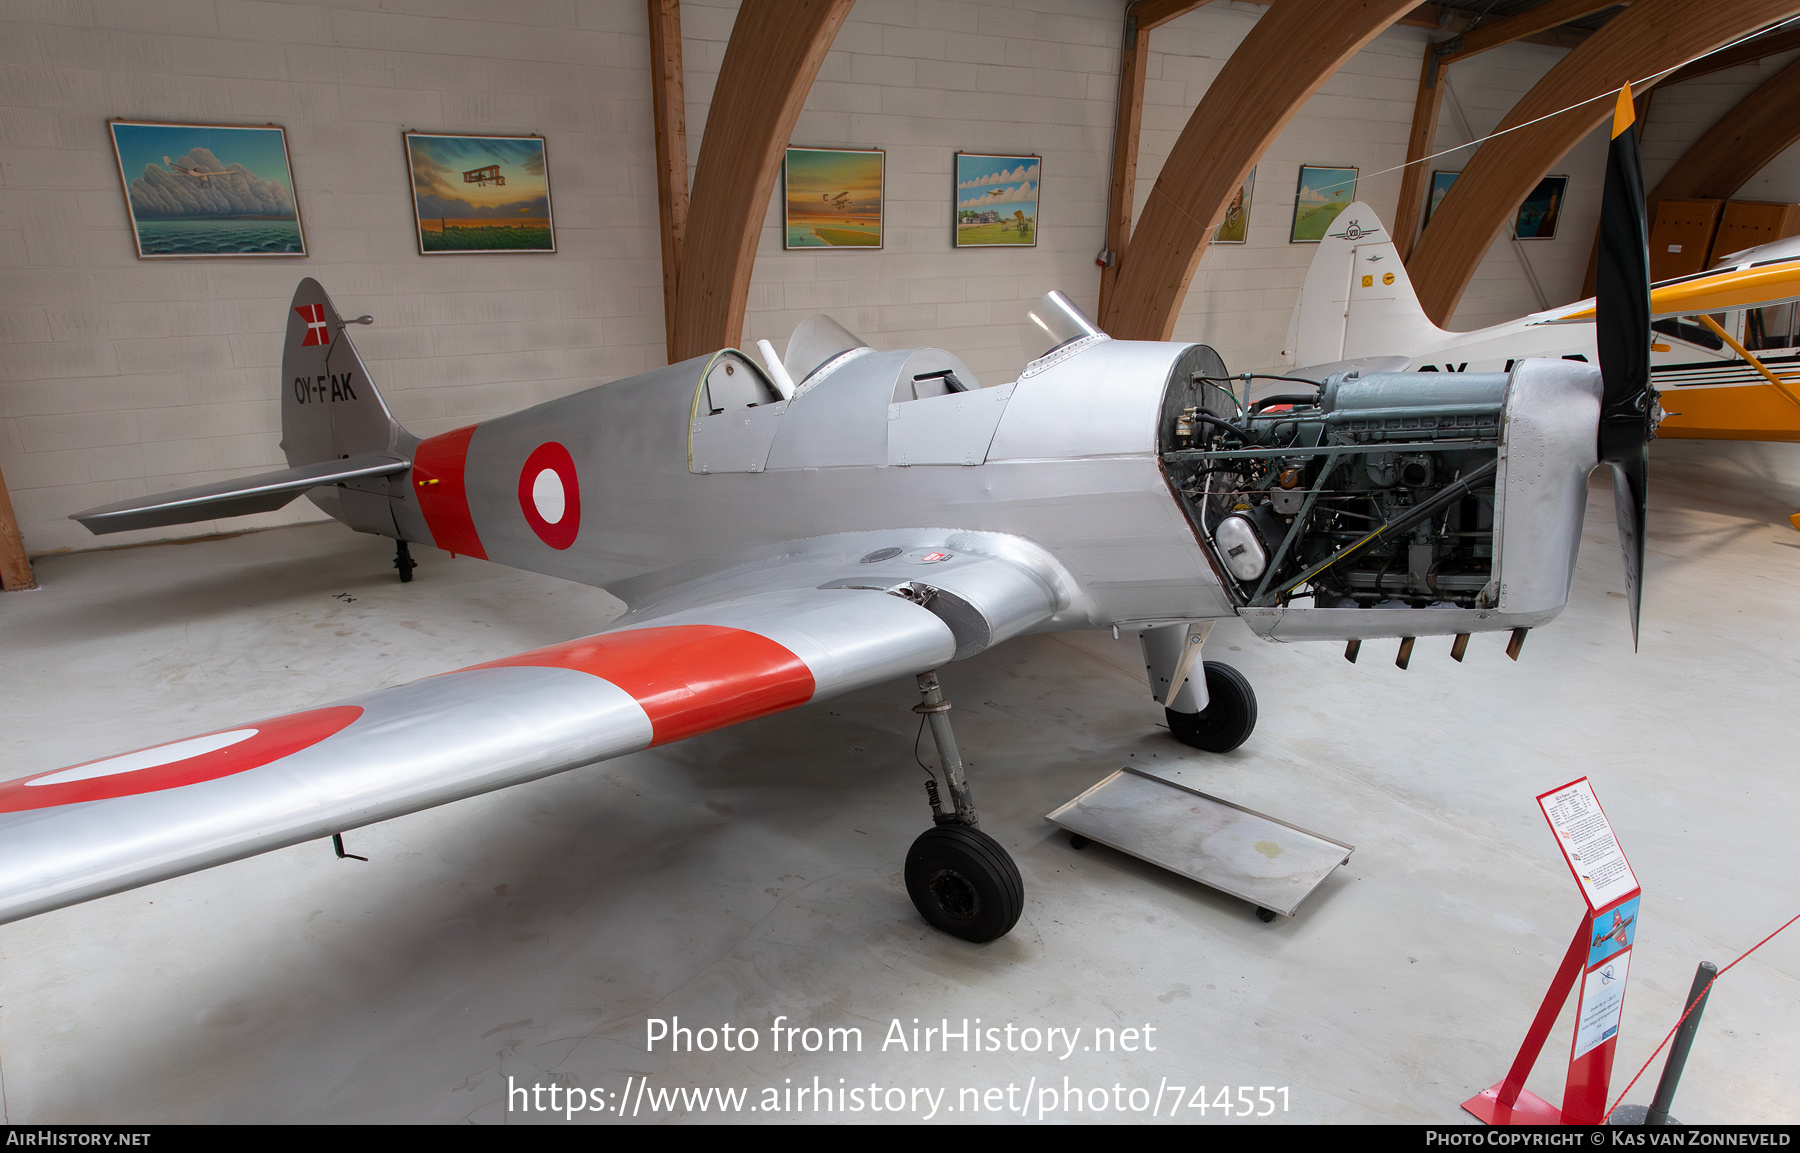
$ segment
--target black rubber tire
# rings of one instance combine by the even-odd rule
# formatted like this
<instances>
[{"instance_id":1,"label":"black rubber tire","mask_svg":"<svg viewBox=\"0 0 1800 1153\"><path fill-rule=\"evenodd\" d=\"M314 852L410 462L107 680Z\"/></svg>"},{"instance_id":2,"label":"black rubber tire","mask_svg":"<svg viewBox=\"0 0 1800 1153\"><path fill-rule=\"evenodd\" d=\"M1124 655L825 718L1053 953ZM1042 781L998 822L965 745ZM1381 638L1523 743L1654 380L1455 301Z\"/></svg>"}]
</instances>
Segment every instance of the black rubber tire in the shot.
<instances>
[{"instance_id":1,"label":"black rubber tire","mask_svg":"<svg viewBox=\"0 0 1800 1153\"><path fill-rule=\"evenodd\" d=\"M970 942L983 943L1000 938L1012 929L1023 911L1022 879L1011 857L998 842L978 829L952 824L933 827L919 836L908 851L904 873L908 894L923 917L935 927Z\"/></svg>"},{"instance_id":2,"label":"black rubber tire","mask_svg":"<svg viewBox=\"0 0 1800 1153\"><path fill-rule=\"evenodd\" d=\"M1209 701L1207 708L1198 714L1164 709L1171 734L1188 746L1210 752L1223 753L1238 748L1253 732L1257 718L1256 697L1248 679L1231 666L1219 662L1205 661L1204 672Z\"/></svg>"},{"instance_id":3,"label":"black rubber tire","mask_svg":"<svg viewBox=\"0 0 1800 1153\"><path fill-rule=\"evenodd\" d=\"M1091 842L1089 839L1082 835L1075 833L1071 833L1069 839L1070 846L1077 850L1084 850Z\"/></svg>"},{"instance_id":4,"label":"black rubber tire","mask_svg":"<svg viewBox=\"0 0 1800 1153\"><path fill-rule=\"evenodd\" d=\"M1258 907L1256 911L1256 915L1262 922L1267 923L1273 922L1278 915L1276 911L1263 907Z\"/></svg>"}]
</instances>

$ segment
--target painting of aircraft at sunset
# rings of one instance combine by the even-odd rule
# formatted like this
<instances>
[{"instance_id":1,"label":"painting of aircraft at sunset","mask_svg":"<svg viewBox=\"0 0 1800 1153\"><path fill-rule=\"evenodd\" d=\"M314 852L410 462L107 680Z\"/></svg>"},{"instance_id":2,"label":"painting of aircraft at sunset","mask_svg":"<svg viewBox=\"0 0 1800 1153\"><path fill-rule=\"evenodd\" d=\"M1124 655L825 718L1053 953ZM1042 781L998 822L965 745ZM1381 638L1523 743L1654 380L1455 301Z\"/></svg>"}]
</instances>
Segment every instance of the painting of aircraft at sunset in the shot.
<instances>
[{"instance_id":1,"label":"painting of aircraft at sunset","mask_svg":"<svg viewBox=\"0 0 1800 1153\"><path fill-rule=\"evenodd\" d=\"M279 394L285 470L114 503L73 515L99 534L279 509L302 494L351 529L395 540L400 577L412 575L408 541L609 590L628 610L602 632L336 701L298 700L286 715L0 782L0 923L909 678L939 754L924 791L931 823L906 852L902 876L917 911L937 929L979 943L1008 933L1025 907L1021 874L1003 846L985 831L952 726L941 671L1021 635L1102 628L1139 635L1150 689L1174 738L1208 753L1229 754L1253 734L1258 702L1241 672L1202 656L1214 622L1235 619L1267 641L1336 641L1353 662L1365 640L1392 638L1404 669L1419 637L1449 638L1449 657L1464 660L1473 634L1504 634L1509 657L1566 606L1593 469L1612 468L1631 626L1637 636L1645 523L1645 459L1653 424L1642 199L1631 151L1633 196L1607 193L1622 222L1602 245L1601 364L1525 358L1504 373L1459 373L1454 397L1423 373L1342 371L1321 381L1318 395L1271 413L1235 391L1225 363L1205 344L1112 340L1062 293L1048 293L1027 316L1041 350L1011 382L986 385L952 352L930 347L879 351L826 316L802 321L780 355L764 340L762 362L730 347L427 438L401 427L384 404L334 304L316 280L302 280L287 311Z\"/></svg>"},{"instance_id":2,"label":"painting of aircraft at sunset","mask_svg":"<svg viewBox=\"0 0 1800 1153\"><path fill-rule=\"evenodd\" d=\"M1652 284L1652 376L1667 411L1656 435L1671 438L1800 441L1800 236L1731 254L1713 269ZM1424 313L1386 227L1367 203L1358 201L1343 212L1320 244L1294 313L1288 345L1295 365L1320 365L1372 356L1405 356L1407 370L1428 372L1505 371L1515 360L1533 356L1595 361L1594 299L1590 298L1477 330L1454 332L1437 327Z\"/></svg>"},{"instance_id":3,"label":"painting of aircraft at sunset","mask_svg":"<svg viewBox=\"0 0 1800 1153\"><path fill-rule=\"evenodd\" d=\"M412 182L418 245L421 255L556 251L546 146L543 138L406 133L404 140Z\"/></svg>"}]
</instances>

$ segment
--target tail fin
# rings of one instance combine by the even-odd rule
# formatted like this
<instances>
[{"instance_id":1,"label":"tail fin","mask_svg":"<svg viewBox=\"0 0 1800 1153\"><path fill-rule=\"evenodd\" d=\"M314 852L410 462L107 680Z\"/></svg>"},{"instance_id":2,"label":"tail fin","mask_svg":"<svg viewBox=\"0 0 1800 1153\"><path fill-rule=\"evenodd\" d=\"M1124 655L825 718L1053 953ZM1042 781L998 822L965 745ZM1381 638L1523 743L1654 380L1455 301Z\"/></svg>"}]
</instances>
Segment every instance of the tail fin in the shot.
<instances>
[{"instance_id":1,"label":"tail fin","mask_svg":"<svg viewBox=\"0 0 1800 1153\"><path fill-rule=\"evenodd\" d=\"M1295 310L1294 365L1308 366L1378 355L1412 353L1415 349L1431 347L1452 335L1434 325L1423 311L1396 248L1378 216L1364 201L1351 204L1338 216L1320 242Z\"/></svg>"},{"instance_id":2,"label":"tail fin","mask_svg":"<svg viewBox=\"0 0 1800 1153\"><path fill-rule=\"evenodd\" d=\"M283 370L281 443L290 468L126 500L74 513L72 517L97 534L190 523L277 510L304 493L327 513L361 531L399 537L390 502L391 478L407 472L417 441L392 418L349 339L343 333L344 324L321 286L310 277L299 284L288 315Z\"/></svg>"},{"instance_id":3,"label":"tail fin","mask_svg":"<svg viewBox=\"0 0 1800 1153\"><path fill-rule=\"evenodd\" d=\"M345 325L323 287L311 277L301 280L288 310L282 373L282 447L290 466L299 467L376 452L410 456L411 440L390 414L345 330Z\"/></svg>"}]
</instances>

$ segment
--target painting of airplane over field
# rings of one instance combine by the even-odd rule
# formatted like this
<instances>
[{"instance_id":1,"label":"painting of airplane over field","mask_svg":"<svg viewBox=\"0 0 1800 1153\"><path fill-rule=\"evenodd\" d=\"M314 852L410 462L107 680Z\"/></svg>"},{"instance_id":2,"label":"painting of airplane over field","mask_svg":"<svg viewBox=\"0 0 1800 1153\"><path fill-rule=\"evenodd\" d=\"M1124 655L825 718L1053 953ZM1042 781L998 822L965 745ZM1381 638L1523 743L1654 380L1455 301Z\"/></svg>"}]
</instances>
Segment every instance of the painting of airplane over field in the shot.
<instances>
[{"instance_id":1,"label":"painting of airplane over field","mask_svg":"<svg viewBox=\"0 0 1800 1153\"><path fill-rule=\"evenodd\" d=\"M1358 169L1352 167L1338 168L1301 165L1290 234L1290 243L1314 243L1322 240L1329 226L1355 197Z\"/></svg>"},{"instance_id":2,"label":"painting of airplane over field","mask_svg":"<svg viewBox=\"0 0 1800 1153\"><path fill-rule=\"evenodd\" d=\"M958 153L956 157L956 185L955 246L1032 246L1036 245L1041 162L1039 156L1010 156Z\"/></svg>"},{"instance_id":3,"label":"painting of airplane over field","mask_svg":"<svg viewBox=\"0 0 1800 1153\"><path fill-rule=\"evenodd\" d=\"M546 143L542 137L461 136L406 133L405 143L412 182L419 251L424 254L556 251L548 181Z\"/></svg>"},{"instance_id":4,"label":"painting of airplane over field","mask_svg":"<svg viewBox=\"0 0 1800 1153\"><path fill-rule=\"evenodd\" d=\"M785 248L794 249L829 247L882 248L884 152L879 150L851 150L787 148L784 170L785 190Z\"/></svg>"}]
</instances>

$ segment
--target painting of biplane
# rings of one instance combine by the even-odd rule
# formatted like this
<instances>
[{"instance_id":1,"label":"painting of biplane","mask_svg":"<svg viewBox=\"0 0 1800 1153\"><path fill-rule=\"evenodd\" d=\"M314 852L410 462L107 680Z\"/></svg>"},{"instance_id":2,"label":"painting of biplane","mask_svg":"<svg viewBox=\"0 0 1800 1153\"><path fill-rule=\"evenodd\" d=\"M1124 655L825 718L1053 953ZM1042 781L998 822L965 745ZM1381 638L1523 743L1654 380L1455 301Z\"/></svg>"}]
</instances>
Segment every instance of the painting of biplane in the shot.
<instances>
[{"instance_id":1,"label":"painting of biplane","mask_svg":"<svg viewBox=\"0 0 1800 1153\"><path fill-rule=\"evenodd\" d=\"M406 133L404 138L411 178L418 245L421 255L509 252L556 252L544 138Z\"/></svg>"}]
</instances>

